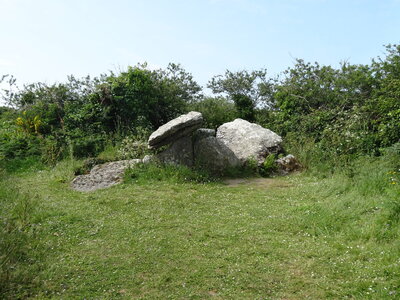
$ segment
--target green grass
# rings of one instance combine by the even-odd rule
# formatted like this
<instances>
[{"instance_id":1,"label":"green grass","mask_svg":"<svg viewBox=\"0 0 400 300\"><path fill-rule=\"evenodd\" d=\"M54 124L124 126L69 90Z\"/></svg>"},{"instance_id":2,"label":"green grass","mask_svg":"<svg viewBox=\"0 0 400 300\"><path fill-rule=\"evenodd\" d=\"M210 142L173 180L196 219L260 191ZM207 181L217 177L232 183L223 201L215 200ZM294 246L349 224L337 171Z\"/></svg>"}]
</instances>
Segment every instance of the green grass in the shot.
<instances>
[{"instance_id":1,"label":"green grass","mask_svg":"<svg viewBox=\"0 0 400 300\"><path fill-rule=\"evenodd\" d=\"M176 174L171 169L152 180L145 175L157 171L140 169L130 173L130 178L125 184L90 193L81 193L70 190L68 185L79 162L64 161L51 170L3 175L0 186L2 226L2 259L4 260L4 245L14 247L16 252L2 267L1 293L4 298L63 299L305 299L395 299L400 297L400 213L398 185L391 182L393 174L388 174L386 165L381 172L373 161L367 167L371 171L359 172L351 178L341 174L322 179L302 174L272 179L259 179L230 187L219 182L202 183L167 180ZM368 175L378 177L367 182ZM4 225L6 221L11 224L7 230Z\"/></svg>"}]
</instances>

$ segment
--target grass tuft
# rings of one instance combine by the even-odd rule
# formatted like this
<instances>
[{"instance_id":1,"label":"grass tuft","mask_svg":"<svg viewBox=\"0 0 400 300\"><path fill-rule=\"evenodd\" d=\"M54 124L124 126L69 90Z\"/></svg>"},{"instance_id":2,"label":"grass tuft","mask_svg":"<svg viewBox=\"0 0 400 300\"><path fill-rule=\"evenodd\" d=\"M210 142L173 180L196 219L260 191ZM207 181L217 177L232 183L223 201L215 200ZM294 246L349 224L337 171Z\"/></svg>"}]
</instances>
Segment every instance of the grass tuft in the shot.
<instances>
[{"instance_id":1,"label":"grass tuft","mask_svg":"<svg viewBox=\"0 0 400 300\"><path fill-rule=\"evenodd\" d=\"M184 166L176 165L163 165L156 163L149 163L145 164L141 163L135 165L128 169L125 175L125 181L133 183L144 183L161 181L165 182L174 183L183 183L187 182L204 183L209 183L217 181L217 177L214 176L205 170L197 169L192 169L188 167Z\"/></svg>"}]
</instances>

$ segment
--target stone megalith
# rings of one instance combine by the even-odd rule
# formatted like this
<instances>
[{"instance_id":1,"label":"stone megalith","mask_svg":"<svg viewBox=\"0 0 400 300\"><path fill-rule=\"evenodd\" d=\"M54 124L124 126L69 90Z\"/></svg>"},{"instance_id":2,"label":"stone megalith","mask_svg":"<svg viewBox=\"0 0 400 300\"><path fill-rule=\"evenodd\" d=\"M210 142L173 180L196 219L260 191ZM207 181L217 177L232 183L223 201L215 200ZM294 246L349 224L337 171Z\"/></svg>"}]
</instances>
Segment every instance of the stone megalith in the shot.
<instances>
[{"instance_id":1,"label":"stone megalith","mask_svg":"<svg viewBox=\"0 0 400 300\"><path fill-rule=\"evenodd\" d=\"M193 154L193 144L191 136L184 136L175 141L171 144L169 148L159 153L155 156L159 161L165 164L184 165L189 167L193 166L194 159Z\"/></svg>"},{"instance_id":2,"label":"stone megalith","mask_svg":"<svg viewBox=\"0 0 400 300\"><path fill-rule=\"evenodd\" d=\"M235 154L242 164L245 164L248 159L255 159L260 166L263 163L267 155L271 153L278 153L281 149L282 138L272 131L261 126L242 119L235 119L234 121L222 124L217 130L216 138L220 141Z\"/></svg>"},{"instance_id":3,"label":"stone megalith","mask_svg":"<svg viewBox=\"0 0 400 300\"><path fill-rule=\"evenodd\" d=\"M195 164L217 173L222 172L227 169L231 167L236 167L241 165L240 161L232 150L227 147L224 143L213 136L209 136L197 140L194 144L194 150Z\"/></svg>"},{"instance_id":4,"label":"stone megalith","mask_svg":"<svg viewBox=\"0 0 400 300\"><path fill-rule=\"evenodd\" d=\"M150 149L156 149L160 147L171 143L177 140L182 137L191 135L195 130L201 127L203 120L202 114L200 112L196 112L192 111L187 114L182 115L176 118L161 126L155 131L151 134L148 141L148 145Z\"/></svg>"}]
</instances>

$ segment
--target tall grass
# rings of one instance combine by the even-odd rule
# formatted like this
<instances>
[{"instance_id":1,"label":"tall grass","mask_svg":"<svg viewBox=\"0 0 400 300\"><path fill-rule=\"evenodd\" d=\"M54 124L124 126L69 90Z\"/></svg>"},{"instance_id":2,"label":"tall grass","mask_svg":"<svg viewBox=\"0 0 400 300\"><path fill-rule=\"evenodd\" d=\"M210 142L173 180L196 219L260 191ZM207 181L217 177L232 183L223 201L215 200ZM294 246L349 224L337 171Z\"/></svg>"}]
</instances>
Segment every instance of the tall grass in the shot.
<instances>
[{"instance_id":1,"label":"tall grass","mask_svg":"<svg viewBox=\"0 0 400 300\"><path fill-rule=\"evenodd\" d=\"M334 150L330 151L323 150L311 139L305 139L300 143L291 146L291 150L299 159L305 168L305 175L313 176L319 178L319 188L316 188L315 193L320 198L313 207L314 212L306 215L305 220L306 226L311 226L320 232L335 230L344 230L346 226L361 224L362 228L353 227L349 229L353 233L349 236L355 236L359 238L379 240L392 240L400 237L400 143L396 144L391 147L381 150L382 156L364 156L354 157L347 155L337 155Z\"/></svg>"},{"instance_id":2,"label":"tall grass","mask_svg":"<svg viewBox=\"0 0 400 300\"><path fill-rule=\"evenodd\" d=\"M36 239L37 233L39 229L38 206L34 195L30 195L26 191L22 194L7 177L3 171L0 175L0 295L5 298L9 295L13 295L17 290L19 295L29 296L29 291L32 286L38 284L34 282L35 273L39 267L42 253L40 245Z\"/></svg>"}]
</instances>

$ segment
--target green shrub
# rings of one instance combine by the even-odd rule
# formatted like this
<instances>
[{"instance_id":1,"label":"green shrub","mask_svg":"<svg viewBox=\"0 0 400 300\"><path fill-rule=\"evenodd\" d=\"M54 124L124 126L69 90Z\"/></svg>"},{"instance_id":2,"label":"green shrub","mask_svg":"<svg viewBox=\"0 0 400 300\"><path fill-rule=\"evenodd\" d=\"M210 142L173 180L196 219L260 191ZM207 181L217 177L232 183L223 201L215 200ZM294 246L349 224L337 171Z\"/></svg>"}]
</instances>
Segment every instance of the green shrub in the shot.
<instances>
[{"instance_id":1,"label":"green shrub","mask_svg":"<svg viewBox=\"0 0 400 300\"><path fill-rule=\"evenodd\" d=\"M2 133L0 131L0 156L4 159L22 158L41 154L41 141L39 137L35 135L31 135L23 133L19 133L15 132L11 133L10 132Z\"/></svg>"},{"instance_id":2,"label":"green shrub","mask_svg":"<svg viewBox=\"0 0 400 300\"><path fill-rule=\"evenodd\" d=\"M84 135L71 138L71 145L73 156L77 158L94 157L104 149L105 144L105 140L104 136L100 135L89 135L87 136Z\"/></svg>"},{"instance_id":3,"label":"green shrub","mask_svg":"<svg viewBox=\"0 0 400 300\"><path fill-rule=\"evenodd\" d=\"M277 166L276 159L277 159L275 154L269 154L266 158L259 170L260 175L264 176L264 177L273 175L277 170L278 168L278 164Z\"/></svg>"},{"instance_id":4,"label":"green shrub","mask_svg":"<svg viewBox=\"0 0 400 300\"><path fill-rule=\"evenodd\" d=\"M49 136L49 137L43 139L41 144L42 148L41 149L41 153L42 161L46 164L54 166L63 156L67 150L65 145L59 140L53 136Z\"/></svg>"},{"instance_id":5,"label":"green shrub","mask_svg":"<svg viewBox=\"0 0 400 300\"><path fill-rule=\"evenodd\" d=\"M229 122L233 120L237 117L237 112L234 103L225 98L221 97L206 97L201 101L191 104L189 107L190 110L197 111L202 113L204 120L204 127L214 129L218 127L224 123Z\"/></svg>"}]
</instances>

